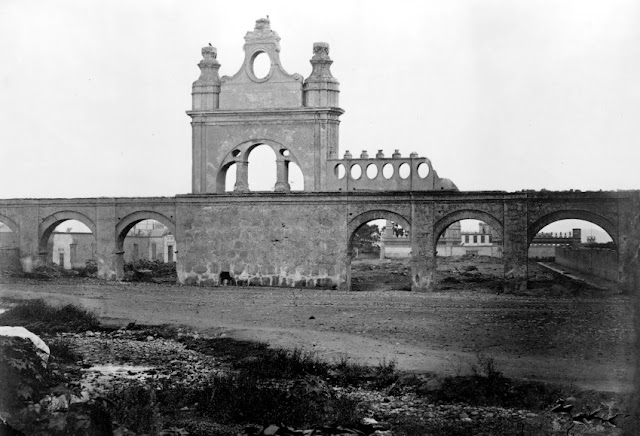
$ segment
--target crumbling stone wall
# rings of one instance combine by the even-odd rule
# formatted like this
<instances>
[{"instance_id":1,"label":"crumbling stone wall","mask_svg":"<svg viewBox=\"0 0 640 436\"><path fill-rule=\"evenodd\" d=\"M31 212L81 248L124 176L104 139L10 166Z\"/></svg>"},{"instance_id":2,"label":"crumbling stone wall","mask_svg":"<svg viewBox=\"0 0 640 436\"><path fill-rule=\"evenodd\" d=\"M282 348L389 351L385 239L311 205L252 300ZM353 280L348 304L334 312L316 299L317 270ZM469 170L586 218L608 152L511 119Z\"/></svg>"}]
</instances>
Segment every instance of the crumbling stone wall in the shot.
<instances>
[{"instance_id":1,"label":"crumbling stone wall","mask_svg":"<svg viewBox=\"0 0 640 436\"><path fill-rule=\"evenodd\" d=\"M178 267L178 279L186 284L221 285L221 274L227 273L240 285L344 288L346 280L346 222L342 206L335 204L279 204L275 202L263 202L257 197L235 202L203 202L199 205L185 204L179 208L180 223L177 238L181 245Z\"/></svg>"},{"instance_id":2,"label":"crumbling stone wall","mask_svg":"<svg viewBox=\"0 0 640 436\"><path fill-rule=\"evenodd\" d=\"M616 251L611 249L606 249L582 247L556 247L555 252L555 262L560 265L609 280L614 281L618 281L618 255Z\"/></svg>"}]
</instances>

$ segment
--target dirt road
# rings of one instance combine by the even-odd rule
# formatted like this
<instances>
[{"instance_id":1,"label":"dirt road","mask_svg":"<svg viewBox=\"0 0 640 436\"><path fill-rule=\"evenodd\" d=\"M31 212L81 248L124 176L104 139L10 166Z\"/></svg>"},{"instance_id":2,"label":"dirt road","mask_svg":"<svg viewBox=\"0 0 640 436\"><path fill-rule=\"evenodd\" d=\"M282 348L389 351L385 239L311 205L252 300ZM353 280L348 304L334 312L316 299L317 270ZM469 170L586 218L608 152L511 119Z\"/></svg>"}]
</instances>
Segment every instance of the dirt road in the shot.
<instances>
[{"instance_id":1,"label":"dirt road","mask_svg":"<svg viewBox=\"0 0 640 436\"><path fill-rule=\"evenodd\" d=\"M52 303L75 303L95 310L104 321L120 325L130 322L187 324L207 333L263 341L279 347L305 347L329 359L345 355L364 363L376 364L380 361L395 359L400 369L445 374L466 373L476 360L478 351L495 358L498 366L507 376L574 384L584 388L620 392L630 390L634 359L632 355L633 308L629 297L604 293L579 296L511 296L480 289L472 291L452 289L429 294L400 291L344 292L297 289L224 287L205 288L133 283L107 283L94 280L72 279L61 282L41 282L21 280L0 283L0 298L43 298Z\"/></svg>"}]
</instances>

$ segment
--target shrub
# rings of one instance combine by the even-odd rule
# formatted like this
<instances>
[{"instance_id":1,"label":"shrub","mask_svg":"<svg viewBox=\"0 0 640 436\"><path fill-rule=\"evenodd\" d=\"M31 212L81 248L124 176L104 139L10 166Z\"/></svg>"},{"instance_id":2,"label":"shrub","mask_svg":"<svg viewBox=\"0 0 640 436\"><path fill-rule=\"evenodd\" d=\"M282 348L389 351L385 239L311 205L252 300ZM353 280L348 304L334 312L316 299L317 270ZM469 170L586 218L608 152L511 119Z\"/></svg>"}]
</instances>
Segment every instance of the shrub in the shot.
<instances>
[{"instance_id":1,"label":"shrub","mask_svg":"<svg viewBox=\"0 0 640 436\"><path fill-rule=\"evenodd\" d=\"M157 399L156 390L157 386L155 384L147 385L140 383L130 383L130 384L114 388L107 396L110 414L119 424L137 433L153 434L157 434L162 427L160 412L160 405ZM172 405L170 398L167 404Z\"/></svg>"},{"instance_id":2,"label":"shrub","mask_svg":"<svg viewBox=\"0 0 640 436\"><path fill-rule=\"evenodd\" d=\"M63 332L77 332L96 329L99 328L99 322L95 314L91 312L74 305L69 304L61 307L53 307L40 299L26 301L12 308L6 312L0 315L0 324L9 325L19 325L24 327L36 334Z\"/></svg>"},{"instance_id":3,"label":"shrub","mask_svg":"<svg viewBox=\"0 0 640 436\"><path fill-rule=\"evenodd\" d=\"M46 388L47 376L46 366L36 352L36 348L30 340L18 337L8 337L0 336L0 411L17 410L29 399L38 399L40 393Z\"/></svg>"},{"instance_id":4,"label":"shrub","mask_svg":"<svg viewBox=\"0 0 640 436\"><path fill-rule=\"evenodd\" d=\"M433 400L441 402L459 402L481 406L492 406L524 408L532 410L544 410L562 396L562 391L559 387L541 382L523 381L516 381L503 376L496 366L494 359L478 354L478 365L471 365L472 375L464 376L446 377L443 382L441 388L434 392L429 393Z\"/></svg>"},{"instance_id":5,"label":"shrub","mask_svg":"<svg viewBox=\"0 0 640 436\"><path fill-rule=\"evenodd\" d=\"M296 427L307 427L336 422L346 425L352 425L360 421L362 417L358 410L356 401L338 395L319 380L311 378L281 385L257 382L245 376L236 377L217 377L212 384L200 392L199 411L221 423L232 424L257 423L261 424L278 423Z\"/></svg>"},{"instance_id":6,"label":"shrub","mask_svg":"<svg viewBox=\"0 0 640 436\"><path fill-rule=\"evenodd\" d=\"M53 340L48 343L50 349L50 353L51 357L55 359L61 363L74 363L83 358L73 349L70 340L58 338Z\"/></svg>"},{"instance_id":7,"label":"shrub","mask_svg":"<svg viewBox=\"0 0 640 436\"><path fill-rule=\"evenodd\" d=\"M307 376L307 375L324 376L327 374L328 364L320 361L314 353L309 352L296 348L292 351L281 349L270 349L266 348L260 351L258 355L251 358L241 360L233 366L237 367L247 377L255 379L288 379Z\"/></svg>"}]
</instances>

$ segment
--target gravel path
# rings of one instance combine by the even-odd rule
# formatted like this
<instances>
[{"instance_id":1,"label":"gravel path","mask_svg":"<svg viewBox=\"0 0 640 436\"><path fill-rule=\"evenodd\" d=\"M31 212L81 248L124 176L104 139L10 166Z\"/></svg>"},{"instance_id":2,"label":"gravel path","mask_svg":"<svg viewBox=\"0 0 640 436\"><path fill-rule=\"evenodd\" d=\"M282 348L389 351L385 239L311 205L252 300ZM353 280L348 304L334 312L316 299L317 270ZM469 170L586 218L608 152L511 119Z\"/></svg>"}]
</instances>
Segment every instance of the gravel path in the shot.
<instances>
[{"instance_id":1,"label":"gravel path","mask_svg":"<svg viewBox=\"0 0 640 436\"><path fill-rule=\"evenodd\" d=\"M158 324L162 323L185 324L214 335L225 334L235 338L266 341L274 346L313 349L328 359L345 355L363 363L376 364L383 360L396 359L399 369L447 374L467 373L480 352L493 357L506 376L575 384L583 388L620 392L630 390L633 365L631 346L633 335L633 308L629 297L607 293L591 293L576 297L540 295L521 296L501 295L486 291L451 290L427 294L398 291L347 292L273 288L203 288L131 283L106 283L95 280L70 279L53 282L17 281L0 283L0 297L23 298L42 298L53 303L76 303L96 311L104 321L118 325L130 322Z\"/></svg>"}]
</instances>

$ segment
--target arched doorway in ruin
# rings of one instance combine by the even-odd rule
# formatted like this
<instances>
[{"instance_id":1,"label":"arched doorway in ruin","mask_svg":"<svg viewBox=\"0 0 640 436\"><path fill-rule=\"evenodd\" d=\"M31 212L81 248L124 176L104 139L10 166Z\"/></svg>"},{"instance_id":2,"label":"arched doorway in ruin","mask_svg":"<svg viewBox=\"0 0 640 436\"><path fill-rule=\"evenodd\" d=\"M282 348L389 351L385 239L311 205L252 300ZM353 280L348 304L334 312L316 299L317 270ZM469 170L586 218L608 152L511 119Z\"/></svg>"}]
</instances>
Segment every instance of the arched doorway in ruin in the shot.
<instances>
[{"instance_id":1,"label":"arched doorway in ruin","mask_svg":"<svg viewBox=\"0 0 640 436\"><path fill-rule=\"evenodd\" d=\"M503 286L504 276L503 248L503 236L504 232L502 222L491 214L480 210L466 209L453 212L443 217L436 222L434 228L435 252L434 263L436 288L441 289L457 289L461 290L478 289L501 290Z\"/></svg>"},{"instance_id":2,"label":"arched doorway in ruin","mask_svg":"<svg viewBox=\"0 0 640 436\"><path fill-rule=\"evenodd\" d=\"M411 256L410 247L411 243L410 234L411 226L409 221L399 213L387 210L372 210L361 214L353 218L348 225L348 241L346 261L347 289L357 291L383 289L392 290L411 290ZM402 250L394 250L390 257L385 257L385 241L387 245L404 246Z\"/></svg>"},{"instance_id":3,"label":"arched doorway in ruin","mask_svg":"<svg viewBox=\"0 0 640 436\"><path fill-rule=\"evenodd\" d=\"M138 211L121 219L116 226L116 274L119 279L152 279L156 281L166 281L173 282L177 280L175 268L178 254L178 246L175 235L176 231L175 222L163 214L153 211Z\"/></svg>"},{"instance_id":4,"label":"arched doorway in ruin","mask_svg":"<svg viewBox=\"0 0 640 436\"><path fill-rule=\"evenodd\" d=\"M304 178L298 161L291 149L277 142L265 139L257 139L242 143L235 147L222 160L216 181L218 193L232 192L285 191L304 191Z\"/></svg>"},{"instance_id":5,"label":"arched doorway in ruin","mask_svg":"<svg viewBox=\"0 0 640 436\"><path fill-rule=\"evenodd\" d=\"M528 256L529 260L528 287L543 292L565 293L569 294L589 289L594 286L606 289L617 290L620 277L618 241L616 227L607 219L590 211L576 210L561 210L544 215L528 227Z\"/></svg>"},{"instance_id":6,"label":"arched doorway in ruin","mask_svg":"<svg viewBox=\"0 0 640 436\"><path fill-rule=\"evenodd\" d=\"M60 211L46 217L39 226L39 248L40 264L55 266L66 270L86 268L89 272L93 273L97 271L96 258L97 243L96 238L96 226L92 219L82 213L74 211Z\"/></svg>"}]
</instances>

